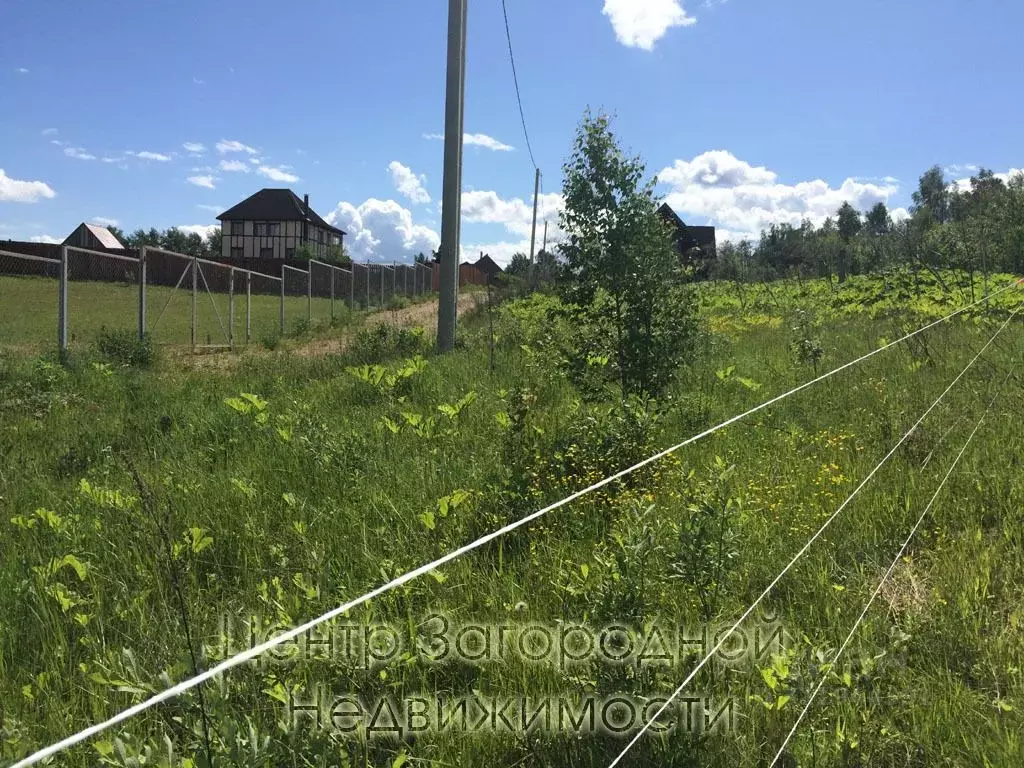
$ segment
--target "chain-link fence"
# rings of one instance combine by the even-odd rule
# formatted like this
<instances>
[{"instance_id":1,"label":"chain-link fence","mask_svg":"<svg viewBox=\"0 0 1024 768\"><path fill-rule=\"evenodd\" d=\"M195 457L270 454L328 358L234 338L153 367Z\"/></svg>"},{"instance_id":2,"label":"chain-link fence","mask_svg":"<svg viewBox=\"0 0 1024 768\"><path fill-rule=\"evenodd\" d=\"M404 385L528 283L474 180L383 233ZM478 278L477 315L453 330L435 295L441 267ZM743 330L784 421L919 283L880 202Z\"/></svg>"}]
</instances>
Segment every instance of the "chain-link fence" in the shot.
<instances>
[{"instance_id":1,"label":"chain-link fence","mask_svg":"<svg viewBox=\"0 0 1024 768\"><path fill-rule=\"evenodd\" d=\"M146 245L137 257L64 246L21 244L28 252L0 250L0 347L40 351L56 342L64 350L92 345L106 332L122 335L147 333L155 344L212 348L233 348L257 341L268 344L274 339L345 320L351 311L397 308L394 297L419 296L432 291L433 270L426 265L352 263L346 268L311 260L306 270L282 264L280 275L269 275Z\"/></svg>"},{"instance_id":2,"label":"chain-link fence","mask_svg":"<svg viewBox=\"0 0 1024 768\"><path fill-rule=\"evenodd\" d=\"M138 333L140 291L139 284L139 261L131 257L69 246L62 249L66 259L67 350L76 350L99 342L104 335L116 333L131 336Z\"/></svg>"},{"instance_id":3,"label":"chain-link fence","mask_svg":"<svg viewBox=\"0 0 1024 768\"><path fill-rule=\"evenodd\" d=\"M55 259L0 250L0 347L35 353L54 346L58 339L57 333L59 313L61 261Z\"/></svg>"}]
</instances>

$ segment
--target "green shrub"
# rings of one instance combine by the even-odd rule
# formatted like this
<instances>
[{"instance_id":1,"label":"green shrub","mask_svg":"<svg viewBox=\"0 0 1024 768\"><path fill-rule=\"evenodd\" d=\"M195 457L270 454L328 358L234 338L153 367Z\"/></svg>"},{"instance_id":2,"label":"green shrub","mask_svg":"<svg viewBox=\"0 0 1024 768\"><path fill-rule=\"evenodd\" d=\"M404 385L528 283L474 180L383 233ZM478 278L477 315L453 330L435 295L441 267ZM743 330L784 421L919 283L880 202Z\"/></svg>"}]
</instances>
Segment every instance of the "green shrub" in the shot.
<instances>
[{"instance_id":1,"label":"green shrub","mask_svg":"<svg viewBox=\"0 0 1024 768\"><path fill-rule=\"evenodd\" d=\"M381 324L370 328L362 329L357 333L349 350L349 357L358 363L375 363L399 357L407 357L428 351L430 346L423 328L404 328Z\"/></svg>"},{"instance_id":2,"label":"green shrub","mask_svg":"<svg viewBox=\"0 0 1024 768\"><path fill-rule=\"evenodd\" d=\"M108 329L104 327L100 331L96 340L96 346L100 354L110 361L124 366L135 367L149 367L155 359L155 351L150 334L146 334L140 339L136 332L126 329Z\"/></svg>"},{"instance_id":3,"label":"green shrub","mask_svg":"<svg viewBox=\"0 0 1024 768\"><path fill-rule=\"evenodd\" d=\"M387 301L387 309L395 311L409 307L411 303L407 296L394 295Z\"/></svg>"}]
</instances>

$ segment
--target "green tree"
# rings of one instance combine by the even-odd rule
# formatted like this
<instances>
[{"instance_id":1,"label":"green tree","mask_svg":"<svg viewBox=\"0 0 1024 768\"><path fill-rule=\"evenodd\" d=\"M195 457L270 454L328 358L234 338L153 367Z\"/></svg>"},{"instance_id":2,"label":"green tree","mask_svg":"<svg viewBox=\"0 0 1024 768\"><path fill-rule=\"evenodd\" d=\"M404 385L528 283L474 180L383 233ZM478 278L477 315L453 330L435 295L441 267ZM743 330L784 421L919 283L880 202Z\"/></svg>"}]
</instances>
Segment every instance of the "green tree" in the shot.
<instances>
[{"instance_id":1,"label":"green tree","mask_svg":"<svg viewBox=\"0 0 1024 768\"><path fill-rule=\"evenodd\" d=\"M529 259L524 253L515 253L505 270L508 275L519 277L526 277L529 271L530 263Z\"/></svg>"},{"instance_id":2,"label":"green tree","mask_svg":"<svg viewBox=\"0 0 1024 768\"><path fill-rule=\"evenodd\" d=\"M632 394L655 395L669 382L685 356L693 327L689 295L681 286L681 270L668 227L656 212L655 179L644 181L645 168L640 158L626 156L611 131L610 120L605 114L592 115L588 109L579 127L571 156L564 166L563 194L566 202L560 218L565 237L560 247L565 264L567 298L578 308L581 322L609 330L622 397Z\"/></svg>"},{"instance_id":3,"label":"green tree","mask_svg":"<svg viewBox=\"0 0 1024 768\"><path fill-rule=\"evenodd\" d=\"M948 220L950 211L950 192L941 167L937 165L927 171L920 177L918 190L912 194L913 203L912 212L925 209L930 213L932 219L938 223L943 223Z\"/></svg>"},{"instance_id":4,"label":"green tree","mask_svg":"<svg viewBox=\"0 0 1024 768\"><path fill-rule=\"evenodd\" d=\"M892 221L887 207L884 202L879 202L866 214L865 218L864 227L865 231L869 234L878 236L888 234L892 228Z\"/></svg>"}]
</instances>

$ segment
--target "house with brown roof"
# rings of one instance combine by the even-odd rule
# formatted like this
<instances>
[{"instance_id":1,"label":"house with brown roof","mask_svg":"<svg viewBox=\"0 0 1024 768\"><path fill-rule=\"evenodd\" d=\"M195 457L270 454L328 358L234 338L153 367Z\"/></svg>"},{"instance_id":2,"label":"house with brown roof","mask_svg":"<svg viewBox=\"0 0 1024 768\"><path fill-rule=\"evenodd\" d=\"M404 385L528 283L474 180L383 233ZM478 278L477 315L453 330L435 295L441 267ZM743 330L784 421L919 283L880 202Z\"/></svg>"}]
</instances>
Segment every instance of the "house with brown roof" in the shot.
<instances>
[{"instance_id":1,"label":"house with brown roof","mask_svg":"<svg viewBox=\"0 0 1024 768\"><path fill-rule=\"evenodd\" d=\"M265 188L216 217L222 224L222 257L235 262L251 259L293 259L299 247L308 246L315 259L326 260L332 248L342 247L345 232L329 224L310 207L308 194L301 199L289 189Z\"/></svg>"},{"instance_id":2,"label":"house with brown roof","mask_svg":"<svg viewBox=\"0 0 1024 768\"><path fill-rule=\"evenodd\" d=\"M82 223L61 243L62 245L103 252L112 252L119 253L124 251L125 247L109 229L95 224Z\"/></svg>"}]
</instances>

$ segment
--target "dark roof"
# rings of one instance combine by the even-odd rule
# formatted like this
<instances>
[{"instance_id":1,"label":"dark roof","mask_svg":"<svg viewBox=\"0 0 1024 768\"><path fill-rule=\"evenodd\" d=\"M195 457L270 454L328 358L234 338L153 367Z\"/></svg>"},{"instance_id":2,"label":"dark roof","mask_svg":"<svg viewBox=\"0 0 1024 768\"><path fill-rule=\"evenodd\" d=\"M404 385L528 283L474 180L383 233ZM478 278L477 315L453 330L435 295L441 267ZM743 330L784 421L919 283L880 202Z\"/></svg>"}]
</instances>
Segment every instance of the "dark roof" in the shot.
<instances>
[{"instance_id":1,"label":"dark roof","mask_svg":"<svg viewBox=\"0 0 1024 768\"><path fill-rule=\"evenodd\" d=\"M658 209L658 213L671 225L676 229L675 239L679 247L684 251L693 248L709 249L713 254L717 247L715 226L687 226L683 221L666 202Z\"/></svg>"},{"instance_id":2,"label":"dark roof","mask_svg":"<svg viewBox=\"0 0 1024 768\"><path fill-rule=\"evenodd\" d=\"M485 254L473 265L482 272L489 275L494 275L502 273L502 269L489 255Z\"/></svg>"},{"instance_id":3,"label":"dark roof","mask_svg":"<svg viewBox=\"0 0 1024 768\"><path fill-rule=\"evenodd\" d=\"M303 200L289 189L265 188L216 217L220 221L307 221L337 234L344 235L344 231L332 226L310 208L307 215Z\"/></svg>"}]
</instances>

